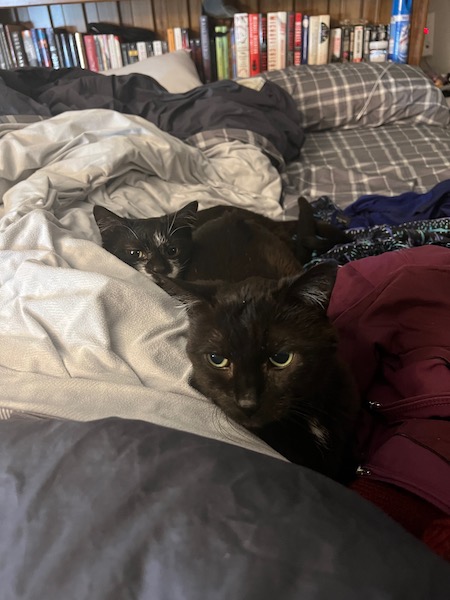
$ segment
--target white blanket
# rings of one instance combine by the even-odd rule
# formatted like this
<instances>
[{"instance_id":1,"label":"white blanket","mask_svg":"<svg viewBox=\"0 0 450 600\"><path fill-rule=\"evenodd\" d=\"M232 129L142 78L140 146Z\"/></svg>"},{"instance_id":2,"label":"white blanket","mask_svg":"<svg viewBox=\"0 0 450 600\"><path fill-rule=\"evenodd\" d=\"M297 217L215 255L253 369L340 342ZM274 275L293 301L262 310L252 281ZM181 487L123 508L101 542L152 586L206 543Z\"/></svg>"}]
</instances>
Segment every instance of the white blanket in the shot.
<instances>
[{"instance_id":1,"label":"white blanket","mask_svg":"<svg viewBox=\"0 0 450 600\"><path fill-rule=\"evenodd\" d=\"M92 205L99 203L122 215L154 216L175 210L193 199L199 200L201 208L221 203L244 207L277 218L284 218L278 201L281 190L280 176L258 149L239 143L225 143L205 154L163 132L141 118L104 110L74 111L3 134L0 140L0 190L5 214L0 221L0 378L0 416L15 411L79 420L91 420L112 416L140 419L226 441L278 456L258 439L228 421L215 406L187 385L191 365L185 353L186 311L147 278L102 249L99 233L92 215Z\"/></svg>"}]
</instances>

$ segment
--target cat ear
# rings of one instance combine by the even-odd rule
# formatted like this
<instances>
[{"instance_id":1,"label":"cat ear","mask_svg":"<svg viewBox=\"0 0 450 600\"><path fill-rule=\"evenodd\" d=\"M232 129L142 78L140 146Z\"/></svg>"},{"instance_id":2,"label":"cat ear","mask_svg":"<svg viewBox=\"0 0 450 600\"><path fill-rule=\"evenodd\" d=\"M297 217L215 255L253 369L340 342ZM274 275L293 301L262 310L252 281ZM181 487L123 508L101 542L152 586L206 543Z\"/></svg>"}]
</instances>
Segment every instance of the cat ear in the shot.
<instances>
[{"instance_id":1,"label":"cat ear","mask_svg":"<svg viewBox=\"0 0 450 600\"><path fill-rule=\"evenodd\" d=\"M93 214L100 231L102 234L107 231L112 229L122 224L122 218L111 211L104 207L99 205L95 205L93 209Z\"/></svg>"},{"instance_id":2,"label":"cat ear","mask_svg":"<svg viewBox=\"0 0 450 600\"><path fill-rule=\"evenodd\" d=\"M193 282L170 278L160 274L152 273L152 280L170 295L177 298L187 305L192 305L201 302L211 303L217 291L217 284L208 281L203 283Z\"/></svg>"},{"instance_id":3,"label":"cat ear","mask_svg":"<svg viewBox=\"0 0 450 600\"><path fill-rule=\"evenodd\" d=\"M197 217L198 205L198 201L192 201L179 210L175 213L177 220L181 220L186 221L187 224L194 226L196 222Z\"/></svg>"},{"instance_id":4,"label":"cat ear","mask_svg":"<svg viewBox=\"0 0 450 600\"><path fill-rule=\"evenodd\" d=\"M327 309L336 278L338 267L336 262L329 261L315 266L306 271L293 279L288 279L288 294L293 295L307 304L312 306L316 306L325 310Z\"/></svg>"}]
</instances>

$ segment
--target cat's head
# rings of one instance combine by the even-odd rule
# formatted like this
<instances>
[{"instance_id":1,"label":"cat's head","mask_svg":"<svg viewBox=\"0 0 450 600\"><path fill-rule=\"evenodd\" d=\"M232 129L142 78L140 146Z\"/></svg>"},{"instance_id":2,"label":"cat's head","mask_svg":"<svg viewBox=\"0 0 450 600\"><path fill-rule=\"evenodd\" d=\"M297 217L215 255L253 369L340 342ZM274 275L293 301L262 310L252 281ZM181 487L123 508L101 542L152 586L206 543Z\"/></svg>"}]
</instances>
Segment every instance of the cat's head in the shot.
<instances>
[{"instance_id":1,"label":"cat's head","mask_svg":"<svg viewBox=\"0 0 450 600\"><path fill-rule=\"evenodd\" d=\"M172 278L179 276L189 261L192 250L192 230L195 224L198 206L198 202L194 201L177 211L160 217L142 219L121 217L104 207L98 205L94 206L93 214L101 234L103 247L123 261L149 277L153 277L154 272Z\"/></svg>"},{"instance_id":2,"label":"cat's head","mask_svg":"<svg viewBox=\"0 0 450 600\"><path fill-rule=\"evenodd\" d=\"M325 381L330 384L327 370L336 358L337 336L327 317L326 312L338 267L333 263L323 263L295 277L287 277L277 281L255 277L233 284L221 282L190 282L160 278L158 282L166 291L186 304L189 320L187 351L193 366L192 385L215 403L231 418L245 427L256 430L272 422L304 414L307 421L310 413L312 423L324 407L311 405L316 401L315 391L323 386Z\"/></svg>"}]
</instances>

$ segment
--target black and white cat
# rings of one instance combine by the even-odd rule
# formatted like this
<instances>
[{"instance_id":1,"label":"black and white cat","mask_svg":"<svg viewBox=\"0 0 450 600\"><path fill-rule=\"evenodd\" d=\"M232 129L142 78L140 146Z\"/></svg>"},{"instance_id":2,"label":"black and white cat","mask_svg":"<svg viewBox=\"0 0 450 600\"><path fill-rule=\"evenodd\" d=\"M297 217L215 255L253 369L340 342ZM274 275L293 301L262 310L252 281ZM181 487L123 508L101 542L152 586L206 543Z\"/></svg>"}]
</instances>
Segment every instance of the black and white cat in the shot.
<instances>
[{"instance_id":1,"label":"black and white cat","mask_svg":"<svg viewBox=\"0 0 450 600\"><path fill-rule=\"evenodd\" d=\"M190 260L192 249L192 231L196 221L198 203L195 201L188 204L178 211L158 217L150 218L131 218L121 217L113 212L99 205L94 205L93 214L101 234L103 247L123 261L149 277L155 273L174 278L179 276Z\"/></svg>"},{"instance_id":2,"label":"black and white cat","mask_svg":"<svg viewBox=\"0 0 450 600\"><path fill-rule=\"evenodd\" d=\"M324 263L304 272L299 262L285 243L264 227L251 220L247 221L228 213L200 228L193 254L182 279L156 277L159 285L186 305L189 321L187 351L193 367L191 385L213 401L232 420L255 433L292 462L305 465L339 480L345 480L353 468L351 451L353 431L359 410L359 402L349 370L340 360L337 350L337 335L328 318L326 312L337 271L336 264Z\"/></svg>"}]
</instances>

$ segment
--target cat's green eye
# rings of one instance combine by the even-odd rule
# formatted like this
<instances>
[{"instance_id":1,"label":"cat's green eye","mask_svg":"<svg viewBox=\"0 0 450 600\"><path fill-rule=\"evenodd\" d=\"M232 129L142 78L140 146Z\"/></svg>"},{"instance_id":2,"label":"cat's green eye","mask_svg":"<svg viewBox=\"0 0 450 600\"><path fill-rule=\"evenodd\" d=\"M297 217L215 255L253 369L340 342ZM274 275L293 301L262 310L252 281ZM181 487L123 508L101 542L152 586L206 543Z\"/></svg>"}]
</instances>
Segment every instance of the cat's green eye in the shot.
<instances>
[{"instance_id":1,"label":"cat's green eye","mask_svg":"<svg viewBox=\"0 0 450 600\"><path fill-rule=\"evenodd\" d=\"M230 366L230 362L228 358L222 356L214 353L206 354L208 362L213 366L220 369L226 368Z\"/></svg>"},{"instance_id":2,"label":"cat's green eye","mask_svg":"<svg viewBox=\"0 0 450 600\"><path fill-rule=\"evenodd\" d=\"M172 258L177 256L179 252L178 248L175 246L168 246L165 248L165 252L168 257Z\"/></svg>"},{"instance_id":3,"label":"cat's green eye","mask_svg":"<svg viewBox=\"0 0 450 600\"><path fill-rule=\"evenodd\" d=\"M294 355L292 352L279 352L269 356L269 360L273 366L279 369L283 369L290 365L293 359Z\"/></svg>"}]
</instances>

